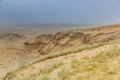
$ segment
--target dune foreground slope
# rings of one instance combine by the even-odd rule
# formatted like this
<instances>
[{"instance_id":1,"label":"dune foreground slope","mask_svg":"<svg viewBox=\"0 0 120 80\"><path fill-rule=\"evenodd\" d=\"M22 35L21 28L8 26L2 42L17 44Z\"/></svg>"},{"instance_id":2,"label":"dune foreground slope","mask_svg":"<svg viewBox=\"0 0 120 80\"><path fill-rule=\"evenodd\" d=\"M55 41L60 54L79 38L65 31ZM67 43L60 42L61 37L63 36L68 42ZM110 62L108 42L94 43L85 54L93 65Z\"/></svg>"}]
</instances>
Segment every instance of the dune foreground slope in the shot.
<instances>
[{"instance_id":1,"label":"dune foreground slope","mask_svg":"<svg viewBox=\"0 0 120 80\"><path fill-rule=\"evenodd\" d=\"M120 78L119 74L120 74L120 54L120 44L118 43L109 43L111 44L107 44L100 46L95 47L97 48L91 48L90 50L86 47L87 49L84 50L80 52L72 53L73 54L69 53L69 54L57 57L49 58L48 59L39 61L39 60L33 63L26 66L20 67L18 70L11 72L5 76L3 80L112 80L119 80ZM64 52L63 54L65 54Z\"/></svg>"},{"instance_id":2,"label":"dune foreground slope","mask_svg":"<svg viewBox=\"0 0 120 80\"><path fill-rule=\"evenodd\" d=\"M93 28L81 29L59 32L55 34L44 34L28 36L29 35L24 35L13 33L1 33L0 36L0 74L1 80L111 80L118 80L120 79L119 75L120 69L120 64L119 66L120 60L120 24L115 24L117 25L111 25Z\"/></svg>"}]
</instances>

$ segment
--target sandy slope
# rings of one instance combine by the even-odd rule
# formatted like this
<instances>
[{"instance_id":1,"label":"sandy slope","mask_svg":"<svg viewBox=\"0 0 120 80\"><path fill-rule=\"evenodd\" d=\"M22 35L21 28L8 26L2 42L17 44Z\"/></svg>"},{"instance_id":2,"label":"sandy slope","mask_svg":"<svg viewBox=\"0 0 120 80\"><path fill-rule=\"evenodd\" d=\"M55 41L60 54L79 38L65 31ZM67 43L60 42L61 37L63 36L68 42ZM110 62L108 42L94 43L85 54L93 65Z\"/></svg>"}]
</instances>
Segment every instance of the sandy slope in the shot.
<instances>
[{"instance_id":1,"label":"sandy slope","mask_svg":"<svg viewBox=\"0 0 120 80\"><path fill-rule=\"evenodd\" d=\"M78 53L66 55L64 56L62 56L55 58L40 62L34 64L22 70L16 72L11 76L13 76L12 79L9 80L17 80L17 78L23 76L23 74L26 75L34 75L33 78L35 75L36 73L36 76L38 71L39 73L39 69L45 68L47 65L57 63L62 62L65 64L54 69L49 73L48 74L49 77L54 78L58 78L57 74L61 69L66 68L64 69L69 69L71 64L70 64L73 59L83 60L81 59L84 57L88 57L90 58L95 56L100 53L104 51L108 51L110 50L119 48L120 50L120 44L114 43L116 44L108 44L104 46L92 49L93 50L86 50ZM111 66L113 64L111 63L115 61L110 61ZM95 80L92 78L90 79L88 80ZM35 80L33 79L31 78L31 80ZM42 72L41 75L43 75ZM19 79L22 80L22 79L23 78ZM29 76L25 76L27 77ZM85 80L87 80L86 78Z\"/></svg>"},{"instance_id":2,"label":"sandy slope","mask_svg":"<svg viewBox=\"0 0 120 80\"><path fill-rule=\"evenodd\" d=\"M30 60L34 59L36 56L36 54L31 52L31 51L26 50L23 45L25 41L30 39L32 38L18 37L17 38L16 34L8 33L10 34L0 34L0 35L4 35L2 36L4 37L0 38L0 76L2 76L6 74L6 72L9 72L10 70L15 68L19 65Z\"/></svg>"},{"instance_id":3,"label":"sandy slope","mask_svg":"<svg viewBox=\"0 0 120 80\"><path fill-rule=\"evenodd\" d=\"M115 24L117 25L109 25L100 27L83 29L79 29L67 31L58 32L54 34L42 34L38 35L27 34L21 35L14 33L15 34L11 33L0 34L0 74L1 72L0 76L2 76L7 72L10 70L11 70L19 65L20 65L25 62L32 60L39 56L56 52L60 52L61 51L66 50L73 47L73 48L76 47L86 44L88 44L100 42L119 41L120 39L120 24ZM93 54L91 53L90 55L96 54L97 53L96 49L94 53L92 50ZM99 49L98 52L100 51Z\"/></svg>"}]
</instances>

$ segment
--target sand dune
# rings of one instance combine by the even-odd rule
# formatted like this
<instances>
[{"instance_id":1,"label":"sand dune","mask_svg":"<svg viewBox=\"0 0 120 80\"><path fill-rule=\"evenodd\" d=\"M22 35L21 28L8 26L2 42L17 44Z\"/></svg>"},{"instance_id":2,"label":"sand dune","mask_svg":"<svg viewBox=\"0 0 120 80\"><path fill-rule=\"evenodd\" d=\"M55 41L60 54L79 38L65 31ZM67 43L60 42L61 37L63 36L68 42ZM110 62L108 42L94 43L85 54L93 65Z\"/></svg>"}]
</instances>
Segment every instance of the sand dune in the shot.
<instances>
[{"instance_id":1,"label":"sand dune","mask_svg":"<svg viewBox=\"0 0 120 80\"><path fill-rule=\"evenodd\" d=\"M11 70L12 70L22 64L43 56L54 53L57 53L62 51L67 50L74 48L76 48L80 46L91 44L99 43L110 42L119 42L120 38L120 25L118 24L114 25L111 25L99 27L94 28L80 29L66 31L56 32L58 33L47 34L33 35L29 34L11 33L1 33L0 36L0 70L1 68L0 74L1 72L0 76L2 76L4 75ZM97 51L96 50L92 50L91 55L94 55L94 52L96 55ZM112 45L107 45L108 47L107 49L111 48L109 47L112 46L114 49L114 44ZM101 48L96 49L98 50L98 51L103 49L103 51L105 47L102 47L102 49ZM84 54L88 55L86 52ZM78 54L80 58L81 55Z\"/></svg>"}]
</instances>

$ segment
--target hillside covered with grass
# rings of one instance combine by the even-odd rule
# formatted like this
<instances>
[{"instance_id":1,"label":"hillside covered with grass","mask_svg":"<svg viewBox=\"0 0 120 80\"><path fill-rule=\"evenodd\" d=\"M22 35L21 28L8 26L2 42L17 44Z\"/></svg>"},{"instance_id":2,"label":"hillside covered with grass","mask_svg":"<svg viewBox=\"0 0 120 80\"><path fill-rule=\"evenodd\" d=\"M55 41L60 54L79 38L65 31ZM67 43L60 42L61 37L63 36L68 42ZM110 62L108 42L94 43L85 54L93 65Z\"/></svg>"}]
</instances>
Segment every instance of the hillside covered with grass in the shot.
<instances>
[{"instance_id":1,"label":"hillside covered with grass","mask_svg":"<svg viewBox=\"0 0 120 80\"><path fill-rule=\"evenodd\" d=\"M120 72L120 44L115 42L110 42L112 43L102 43L92 44L81 46L77 48L72 49L58 53L51 54L35 60L27 64L25 64L21 66L17 69L7 74L2 80L119 80L120 78L119 76Z\"/></svg>"}]
</instances>

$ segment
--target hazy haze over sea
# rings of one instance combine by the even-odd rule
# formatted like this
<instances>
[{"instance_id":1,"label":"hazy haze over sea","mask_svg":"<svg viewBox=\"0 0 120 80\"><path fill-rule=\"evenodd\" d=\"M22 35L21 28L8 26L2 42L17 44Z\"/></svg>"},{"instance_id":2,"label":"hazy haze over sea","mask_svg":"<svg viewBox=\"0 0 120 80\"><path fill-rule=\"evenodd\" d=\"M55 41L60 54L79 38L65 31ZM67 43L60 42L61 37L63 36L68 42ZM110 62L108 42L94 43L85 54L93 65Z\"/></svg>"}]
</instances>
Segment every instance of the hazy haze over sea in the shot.
<instances>
[{"instance_id":1,"label":"hazy haze over sea","mask_svg":"<svg viewBox=\"0 0 120 80\"><path fill-rule=\"evenodd\" d=\"M45 24L47 25L43 24L45 25L0 25L0 33L5 33L3 32L12 33L17 33L15 32L20 33L26 33L31 34L29 33L34 34L40 34L51 33L55 33L61 31L70 30L75 29L79 29L84 28L91 27L93 26L89 26L75 25L49 25Z\"/></svg>"},{"instance_id":2,"label":"hazy haze over sea","mask_svg":"<svg viewBox=\"0 0 120 80\"><path fill-rule=\"evenodd\" d=\"M85 25L88 25L90 28L90 26L111 24L120 23L120 0L0 0L0 32L19 32L26 33L24 32L34 33L32 32L39 33L52 33L65 30L68 30L80 28L84 28L86 27ZM70 25L56 25L58 24L68 24ZM38 24L47 24L45 25L36 25ZM48 24L57 24L55 25L46 25ZM70 24L75 24L75 25L70 26L72 25ZM26 25L21 25L21 24L25 24ZM80 25L76 25L76 24L78 24ZM83 25L81 24L86 24L84 25ZM6 24L4 25L1 24ZM7 24L9 25L6 25Z\"/></svg>"}]
</instances>

